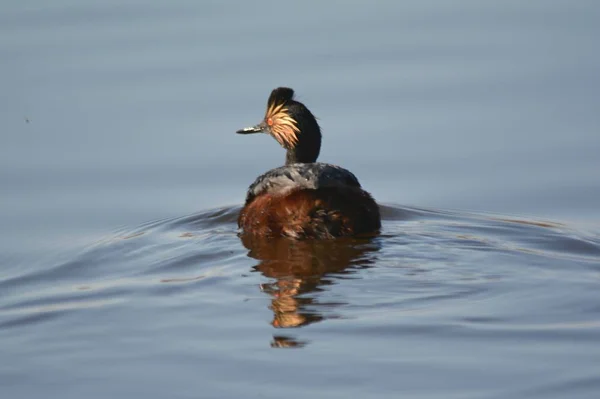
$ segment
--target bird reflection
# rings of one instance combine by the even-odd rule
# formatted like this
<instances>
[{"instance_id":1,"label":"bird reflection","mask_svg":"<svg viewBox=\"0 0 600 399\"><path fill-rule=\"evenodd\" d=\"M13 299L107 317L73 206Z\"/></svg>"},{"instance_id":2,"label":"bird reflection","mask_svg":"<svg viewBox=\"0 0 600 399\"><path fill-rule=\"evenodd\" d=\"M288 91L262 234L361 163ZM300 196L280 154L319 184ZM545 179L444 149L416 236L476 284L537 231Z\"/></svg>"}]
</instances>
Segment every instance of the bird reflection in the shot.
<instances>
[{"instance_id":1,"label":"bird reflection","mask_svg":"<svg viewBox=\"0 0 600 399\"><path fill-rule=\"evenodd\" d=\"M242 243L249 251L248 256L260 261L253 269L274 280L273 282L262 284L260 289L272 297L270 308L274 315L272 325L277 328L291 328L300 327L329 318L336 317L332 309L345 303L319 302L319 294L325 286L333 284L335 280L335 275L352 273L358 268L370 267L374 259L370 253L378 250L378 242L371 238L344 238L333 240L295 240L283 237L279 238L264 238L242 235ZM276 339L274 346L303 346L287 337Z\"/></svg>"}]
</instances>

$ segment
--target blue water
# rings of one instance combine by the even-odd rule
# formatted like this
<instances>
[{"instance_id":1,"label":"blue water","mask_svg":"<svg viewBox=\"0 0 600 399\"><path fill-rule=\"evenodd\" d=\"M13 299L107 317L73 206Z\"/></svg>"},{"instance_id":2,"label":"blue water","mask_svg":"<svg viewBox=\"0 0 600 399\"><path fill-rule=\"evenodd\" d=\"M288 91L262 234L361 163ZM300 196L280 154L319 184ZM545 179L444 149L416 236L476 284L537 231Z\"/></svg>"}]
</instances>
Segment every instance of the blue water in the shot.
<instances>
[{"instance_id":1,"label":"blue water","mask_svg":"<svg viewBox=\"0 0 600 399\"><path fill-rule=\"evenodd\" d=\"M229 2L67 1L5 1L0 22L0 398L203 397L362 397L591 398L600 395L600 148L599 5L593 1L416 2ZM284 162L284 153L274 140L266 136L242 137L233 132L261 120L270 89L290 85L319 119L324 135L320 160L349 168L384 207L381 237L320 243L279 240L249 242L238 237L235 222L247 186L261 173Z\"/></svg>"}]
</instances>

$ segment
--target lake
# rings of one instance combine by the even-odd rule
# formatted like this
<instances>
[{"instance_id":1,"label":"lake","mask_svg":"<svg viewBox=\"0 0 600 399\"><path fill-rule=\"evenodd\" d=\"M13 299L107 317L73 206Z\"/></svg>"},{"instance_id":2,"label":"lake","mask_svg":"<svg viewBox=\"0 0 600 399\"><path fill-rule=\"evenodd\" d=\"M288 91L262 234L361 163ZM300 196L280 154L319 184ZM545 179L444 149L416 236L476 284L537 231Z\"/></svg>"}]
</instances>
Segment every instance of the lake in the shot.
<instances>
[{"instance_id":1,"label":"lake","mask_svg":"<svg viewBox=\"0 0 600 399\"><path fill-rule=\"evenodd\" d=\"M0 188L0 396L8 398L107 398L368 397L385 398L590 398L600 395L600 54L600 3L589 1L444 1L304 2L124 1L6 1L0 16ZM382 206L382 233L374 238L325 241L255 240L238 236L236 220L248 186L259 174L284 163L284 150L268 135L239 136L234 131L261 121L271 89L289 85L318 118L324 135L320 160L349 168Z\"/></svg>"}]
</instances>

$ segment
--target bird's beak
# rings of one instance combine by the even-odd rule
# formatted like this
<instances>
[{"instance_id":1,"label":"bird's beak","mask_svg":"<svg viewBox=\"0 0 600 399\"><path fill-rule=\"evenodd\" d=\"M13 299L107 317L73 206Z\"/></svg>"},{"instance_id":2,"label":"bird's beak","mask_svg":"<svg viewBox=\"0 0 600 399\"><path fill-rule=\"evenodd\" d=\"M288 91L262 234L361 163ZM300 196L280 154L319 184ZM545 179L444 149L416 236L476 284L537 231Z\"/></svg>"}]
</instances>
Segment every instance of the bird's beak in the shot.
<instances>
[{"instance_id":1,"label":"bird's beak","mask_svg":"<svg viewBox=\"0 0 600 399\"><path fill-rule=\"evenodd\" d=\"M236 133L241 134L250 134L264 132L266 127L266 123L262 122L256 126L244 128L236 131Z\"/></svg>"}]
</instances>

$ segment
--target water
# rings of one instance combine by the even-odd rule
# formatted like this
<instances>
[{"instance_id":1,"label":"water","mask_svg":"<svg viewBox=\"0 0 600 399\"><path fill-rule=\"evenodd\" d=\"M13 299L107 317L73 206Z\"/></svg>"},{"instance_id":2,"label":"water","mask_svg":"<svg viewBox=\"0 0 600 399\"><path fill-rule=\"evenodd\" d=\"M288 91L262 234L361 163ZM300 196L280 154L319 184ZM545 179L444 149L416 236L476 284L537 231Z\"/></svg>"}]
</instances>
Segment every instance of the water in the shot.
<instances>
[{"instance_id":1,"label":"water","mask_svg":"<svg viewBox=\"0 0 600 399\"><path fill-rule=\"evenodd\" d=\"M525 2L363 2L286 4L270 2L62 2L6 2L0 15L0 188L0 396L12 398L53 397L351 397L596 397L600 391L600 294L600 157L597 28L600 8L595 2L537 1ZM282 163L284 152L267 136L236 136L233 131L260 121L271 88L288 84L319 118L325 136L320 160L348 167L383 206L383 233L375 239L326 242L251 241L238 238L235 222L247 186L259 174Z\"/></svg>"}]
</instances>

